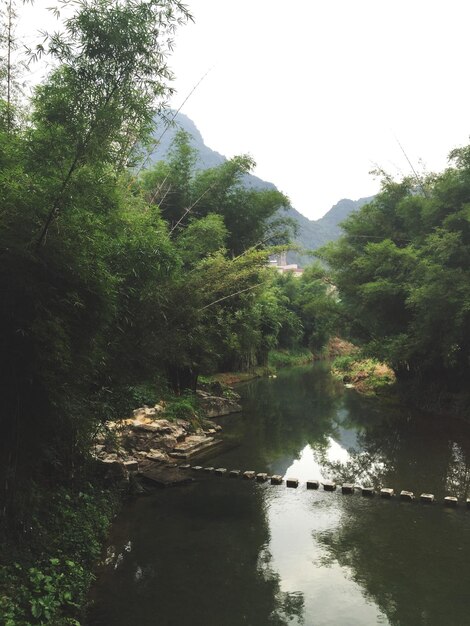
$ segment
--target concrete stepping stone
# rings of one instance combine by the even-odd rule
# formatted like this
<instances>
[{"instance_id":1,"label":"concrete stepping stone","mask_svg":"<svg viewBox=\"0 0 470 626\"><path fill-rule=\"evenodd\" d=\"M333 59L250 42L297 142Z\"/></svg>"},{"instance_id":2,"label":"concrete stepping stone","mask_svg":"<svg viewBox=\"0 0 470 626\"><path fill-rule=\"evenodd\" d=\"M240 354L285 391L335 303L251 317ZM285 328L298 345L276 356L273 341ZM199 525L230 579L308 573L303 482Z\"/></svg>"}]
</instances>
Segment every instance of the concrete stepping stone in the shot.
<instances>
[{"instance_id":1,"label":"concrete stepping stone","mask_svg":"<svg viewBox=\"0 0 470 626\"><path fill-rule=\"evenodd\" d=\"M294 478L287 478L286 481L286 486L290 488L297 488L299 484L299 483L298 479Z\"/></svg>"},{"instance_id":2,"label":"concrete stepping stone","mask_svg":"<svg viewBox=\"0 0 470 626\"><path fill-rule=\"evenodd\" d=\"M318 480L308 480L306 483L307 490L308 489L312 489L316 490L319 489L320 483Z\"/></svg>"},{"instance_id":3,"label":"concrete stepping stone","mask_svg":"<svg viewBox=\"0 0 470 626\"><path fill-rule=\"evenodd\" d=\"M435 501L435 497L434 494L424 493L423 492L420 496L420 502L425 503L432 503Z\"/></svg>"},{"instance_id":4,"label":"concrete stepping stone","mask_svg":"<svg viewBox=\"0 0 470 626\"><path fill-rule=\"evenodd\" d=\"M405 501L413 501L415 498L414 493L410 491L402 490L400 493L400 500Z\"/></svg>"}]
</instances>

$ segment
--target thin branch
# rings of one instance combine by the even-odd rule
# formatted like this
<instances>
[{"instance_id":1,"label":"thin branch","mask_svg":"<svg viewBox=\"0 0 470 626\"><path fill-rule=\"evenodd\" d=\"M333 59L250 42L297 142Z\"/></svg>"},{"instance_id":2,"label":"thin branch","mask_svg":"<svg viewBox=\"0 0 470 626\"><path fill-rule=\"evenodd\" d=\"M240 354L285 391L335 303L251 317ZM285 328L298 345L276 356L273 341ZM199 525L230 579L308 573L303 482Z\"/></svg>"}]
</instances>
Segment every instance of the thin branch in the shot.
<instances>
[{"instance_id":1,"label":"thin branch","mask_svg":"<svg viewBox=\"0 0 470 626\"><path fill-rule=\"evenodd\" d=\"M404 149L397 137L395 137L396 140L409 165L414 175L415 179L417 183L421 189L425 197L428 198L428 196L425 189L424 189L422 181L414 167L412 163Z\"/></svg>"},{"instance_id":2,"label":"thin branch","mask_svg":"<svg viewBox=\"0 0 470 626\"><path fill-rule=\"evenodd\" d=\"M214 187L215 183L214 183L208 187L195 201L190 207L186 209L184 213L171 229L169 233L170 236L173 232L183 220L192 210L204 196L205 195Z\"/></svg>"},{"instance_id":3,"label":"thin branch","mask_svg":"<svg viewBox=\"0 0 470 626\"><path fill-rule=\"evenodd\" d=\"M199 309L198 308L198 312L202 311L216 304L225 300L233 297L242 293L252 290L256 288L264 285L264 283L259 283L257 284L249 287L228 295L218 299L210 303Z\"/></svg>"},{"instance_id":4,"label":"thin branch","mask_svg":"<svg viewBox=\"0 0 470 626\"><path fill-rule=\"evenodd\" d=\"M178 108L172 115L166 124L162 132L158 138L154 141L152 150L150 150L146 157L141 164L135 173L129 184L129 188L134 184L139 174L144 168L151 157L160 143L162 139L170 127L173 123L178 114L189 99L203 81L213 68L211 66L206 72L193 87ZM163 183L166 181L164 179Z\"/></svg>"}]
</instances>

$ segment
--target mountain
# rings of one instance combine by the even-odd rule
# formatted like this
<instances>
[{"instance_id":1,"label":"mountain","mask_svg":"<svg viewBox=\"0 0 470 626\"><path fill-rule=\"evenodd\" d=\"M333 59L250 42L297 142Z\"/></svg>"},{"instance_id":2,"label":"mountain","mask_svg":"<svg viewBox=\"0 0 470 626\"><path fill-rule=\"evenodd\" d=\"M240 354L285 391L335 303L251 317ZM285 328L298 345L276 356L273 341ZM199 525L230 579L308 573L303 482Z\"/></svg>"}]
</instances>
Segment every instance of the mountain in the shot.
<instances>
[{"instance_id":1,"label":"mountain","mask_svg":"<svg viewBox=\"0 0 470 626\"><path fill-rule=\"evenodd\" d=\"M206 146L200 132L193 121L188 117L182 113L178 113L174 119L174 123L167 126L163 120L157 118L157 126L154 134L155 140L159 142L149 158L149 163L151 164L165 159L171 146L173 140L177 131L181 129L185 131L190 135L192 146L196 149L198 157L196 164L196 169L208 169L217 166L226 161L226 157ZM175 113L170 112L170 120Z\"/></svg>"},{"instance_id":2,"label":"mountain","mask_svg":"<svg viewBox=\"0 0 470 626\"><path fill-rule=\"evenodd\" d=\"M372 200L372 197L365 197L358 200L342 199L336 204L321 218L317 220L310 220L292 207L282 214L293 218L298 225L298 234L294 241L307 250L315 250L330 241L337 239L341 234L341 229L339 225L350 213L356 211L363 205ZM183 113L177 113L174 118L174 123L168 126L161 120L157 123L157 128L154 135L155 139L158 143L148 160L149 165L166 158L176 132L180 129L184 130L191 136L191 143L198 155L195 166L198 169L205 169L217 166L226 161L226 157L210 148L206 145L200 132L193 121ZM245 185L258 189L275 189L275 184L263 180L251 174L247 174L244 178ZM313 262L311 257L291 251L288 255L288 262L303 265ZM175 114L171 111L170 117Z\"/></svg>"}]
</instances>

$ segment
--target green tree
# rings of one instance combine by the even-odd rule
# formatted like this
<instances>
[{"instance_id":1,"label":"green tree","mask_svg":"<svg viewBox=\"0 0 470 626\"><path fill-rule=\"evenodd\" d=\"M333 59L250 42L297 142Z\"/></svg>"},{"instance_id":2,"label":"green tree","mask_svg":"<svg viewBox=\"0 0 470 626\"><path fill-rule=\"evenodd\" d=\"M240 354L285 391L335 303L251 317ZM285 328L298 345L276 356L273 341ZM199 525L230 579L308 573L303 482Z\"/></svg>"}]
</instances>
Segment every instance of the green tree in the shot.
<instances>
[{"instance_id":1,"label":"green tree","mask_svg":"<svg viewBox=\"0 0 470 626\"><path fill-rule=\"evenodd\" d=\"M334 270L334 281L338 288L347 327L351 338L362 345L365 352L389 363L401 380L410 378L423 384L427 381L449 389L461 389L470 369L470 274L470 212L470 173L469 148L452 152L453 165L440 174L427 176L418 187L414 179L405 179L399 183L385 178L380 195L342 224L346 235L320 252Z\"/></svg>"},{"instance_id":2,"label":"green tree","mask_svg":"<svg viewBox=\"0 0 470 626\"><path fill-rule=\"evenodd\" d=\"M190 145L188 133L181 130L176 133L167 160L157 162L153 168L143 171L140 179L141 185L149 202L153 203L159 206L163 216L173 229L184 216L191 211L192 199L191 185L196 158L196 152Z\"/></svg>"},{"instance_id":3,"label":"green tree","mask_svg":"<svg viewBox=\"0 0 470 626\"><path fill-rule=\"evenodd\" d=\"M268 251L252 251L235 259L229 258L222 249L214 253L208 254L183 271L177 273L171 286L171 313L168 318L167 331L162 338L162 360L169 374L172 386L177 389L187 387L194 388L198 374L232 366L249 367L257 364L256 356L262 336L256 323L257 319L253 312L258 306L259 295L264 287Z\"/></svg>"},{"instance_id":4,"label":"green tree","mask_svg":"<svg viewBox=\"0 0 470 626\"><path fill-rule=\"evenodd\" d=\"M49 55L57 65L36 91L31 101L28 121L12 127L9 116L0 117L0 184L2 203L0 214L0 289L2 296L0 311L0 373L6 389L2 397L5 425L2 435L2 485L10 501L19 483L24 485L33 468L62 470L69 477L75 472L76 461L93 433L93 394L102 384L113 346L108 344L112 331L125 316L125 307L136 287L127 282L127 293L123 294L128 272L116 262L125 247L131 248L137 262L139 246L146 261L135 268L136 283L147 271L151 279L171 264L164 258L168 251L166 225L158 221L147 241L124 241L131 230L134 236L150 220L140 202L133 202L124 168L134 151L133 145L148 132L154 112L168 94L170 74L166 62L174 27L190 17L182 4L172 0L126 1L78 0L62 34L53 34L35 53ZM161 262L149 273L149 265L156 255ZM14 103L3 100L2 107L11 108Z\"/></svg>"},{"instance_id":5,"label":"green tree","mask_svg":"<svg viewBox=\"0 0 470 626\"><path fill-rule=\"evenodd\" d=\"M288 197L274 189L256 189L247 187L244 177L252 170L255 164L251 157L244 155L235 157L216 167L201 171L194 171L195 155L190 145L187 133L179 132L176 136L168 159L158 163L150 170L143 173L141 179L142 187L148 200L159 205L162 211L162 215L169 223L176 236L184 229L190 217L204 217L210 214L222 215L227 232L226 247L231 256L237 256L252 246L263 247L287 243L295 230L292 220L279 214L279 210L286 209L289 205Z\"/></svg>"},{"instance_id":6,"label":"green tree","mask_svg":"<svg viewBox=\"0 0 470 626\"><path fill-rule=\"evenodd\" d=\"M300 279L289 273L278 276L276 282L279 293L279 298L284 310L279 336L280 346L288 348L300 346L310 349L314 353L319 354L327 343L330 337L337 332L338 326L337 298L336 293L329 281L325 270L317 263L306 268Z\"/></svg>"}]
</instances>

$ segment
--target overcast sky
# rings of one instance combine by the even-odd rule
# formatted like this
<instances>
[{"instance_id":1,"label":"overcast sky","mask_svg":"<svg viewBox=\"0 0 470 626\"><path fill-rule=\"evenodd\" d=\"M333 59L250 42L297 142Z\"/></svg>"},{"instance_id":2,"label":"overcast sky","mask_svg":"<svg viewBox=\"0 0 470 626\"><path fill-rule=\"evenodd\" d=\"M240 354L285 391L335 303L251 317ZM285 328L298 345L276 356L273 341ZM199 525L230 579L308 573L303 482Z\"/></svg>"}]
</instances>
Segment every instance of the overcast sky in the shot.
<instances>
[{"instance_id":1,"label":"overcast sky","mask_svg":"<svg viewBox=\"0 0 470 626\"><path fill-rule=\"evenodd\" d=\"M179 30L171 65L176 76L173 106L177 109L203 75L211 70L181 109L197 124L207 145L228 157L249 152L257 162L256 175L275 184L290 197L293 206L307 217L317 219L342 197L354 199L376 193L380 182L368 173L378 166L397 176L411 170L396 140L401 143L415 169L440 170L445 167L450 149L468 143L470 102L468 32L470 21L470 1L462 0L302 0L186 0L196 22ZM54 0L37 0L36 5L49 6Z\"/></svg>"},{"instance_id":2,"label":"overcast sky","mask_svg":"<svg viewBox=\"0 0 470 626\"><path fill-rule=\"evenodd\" d=\"M318 218L342 197L356 199L376 192L380 183L368 173L377 165L395 174L407 173L411 170L398 144L398 139L415 168L425 166L429 171L445 168L450 149L466 144L470 131L470 97L468 32L470 25L470 2L466 0L289 0L188 0L196 23L180 30L172 63L176 75L177 107L201 76L211 67L211 71L182 109L197 125L208 145L227 156L247 152L257 160L257 175L274 183L288 195L296 209L311 218Z\"/></svg>"}]
</instances>

